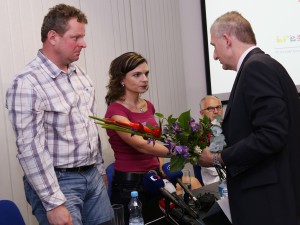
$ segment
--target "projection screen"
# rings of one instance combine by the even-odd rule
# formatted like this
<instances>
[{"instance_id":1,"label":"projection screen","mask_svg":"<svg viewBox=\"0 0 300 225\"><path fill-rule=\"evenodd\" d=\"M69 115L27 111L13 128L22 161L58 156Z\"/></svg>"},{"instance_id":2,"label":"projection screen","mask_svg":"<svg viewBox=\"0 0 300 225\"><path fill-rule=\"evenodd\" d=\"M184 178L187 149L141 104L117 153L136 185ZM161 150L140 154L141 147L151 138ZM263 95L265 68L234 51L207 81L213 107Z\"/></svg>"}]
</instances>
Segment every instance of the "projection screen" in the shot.
<instances>
[{"instance_id":1,"label":"projection screen","mask_svg":"<svg viewBox=\"0 0 300 225\"><path fill-rule=\"evenodd\" d=\"M220 63L213 59L213 48L210 44L210 34L209 29L214 20L221 15L229 11L238 11L250 22L255 33L257 41L257 46L277 60L286 68L300 92L300 28L299 24L300 18L300 0L201 0L201 8L203 28L206 71L207 85L207 90L208 94L212 94L218 96L225 104L228 100L229 96L236 74L236 71L224 71Z\"/></svg>"}]
</instances>

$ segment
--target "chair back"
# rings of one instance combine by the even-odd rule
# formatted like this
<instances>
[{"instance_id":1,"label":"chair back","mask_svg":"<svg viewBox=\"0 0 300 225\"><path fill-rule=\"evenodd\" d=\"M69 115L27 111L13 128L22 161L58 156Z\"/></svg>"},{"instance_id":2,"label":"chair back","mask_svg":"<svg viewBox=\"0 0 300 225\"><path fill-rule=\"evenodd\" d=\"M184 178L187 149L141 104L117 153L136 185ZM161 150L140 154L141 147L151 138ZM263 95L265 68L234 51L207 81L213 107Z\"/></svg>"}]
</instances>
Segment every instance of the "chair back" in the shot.
<instances>
[{"instance_id":1,"label":"chair back","mask_svg":"<svg viewBox=\"0 0 300 225\"><path fill-rule=\"evenodd\" d=\"M114 171L114 163L111 163L106 169L106 173L108 181L108 194L110 198L111 195L111 190L112 182Z\"/></svg>"},{"instance_id":2,"label":"chair back","mask_svg":"<svg viewBox=\"0 0 300 225\"><path fill-rule=\"evenodd\" d=\"M204 186L203 177L202 179L201 170L201 166L197 165L193 165L194 173L195 177L198 179L202 186Z\"/></svg>"},{"instance_id":3,"label":"chair back","mask_svg":"<svg viewBox=\"0 0 300 225\"><path fill-rule=\"evenodd\" d=\"M13 202L9 200L0 200L0 224L7 225L25 225L25 223L21 214L16 204Z\"/></svg>"}]
</instances>

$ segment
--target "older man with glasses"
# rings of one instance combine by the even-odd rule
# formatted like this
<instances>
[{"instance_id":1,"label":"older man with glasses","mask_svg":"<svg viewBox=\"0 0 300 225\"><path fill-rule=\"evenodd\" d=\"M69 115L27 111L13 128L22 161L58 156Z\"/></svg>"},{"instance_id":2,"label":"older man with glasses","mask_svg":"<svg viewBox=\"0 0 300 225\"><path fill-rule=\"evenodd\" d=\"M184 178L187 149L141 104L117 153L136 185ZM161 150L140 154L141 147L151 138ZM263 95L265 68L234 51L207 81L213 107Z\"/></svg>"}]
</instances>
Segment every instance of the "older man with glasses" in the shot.
<instances>
[{"instance_id":1,"label":"older man with glasses","mask_svg":"<svg viewBox=\"0 0 300 225\"><path fill-rule=\"evenodd\" d=\"M207 115L205 116L209 117L212 121L213 120L215 119L217 115L222 116L223 116L223 109L221 101L217 97L213 96L207 96L200 100L200 112L201 116Z\"/></svg>"},{"instance_id":2,"label":"older man with glasses","mask_svg":"<svg viewBox=\"0 0 300 225\"><path fill-rule=\"evenodd\" d=\"M200 104L200 114L203 118L204 114L212 120L214 120L218 114L221 118L223 115L223 108L220 99L214 96L209 95L201 99ZM219 177L217 172L215 168L213 167L202 167L201 169L201 173L203 184L206 185L219 181Z\"/></svg>"}]
</instances>

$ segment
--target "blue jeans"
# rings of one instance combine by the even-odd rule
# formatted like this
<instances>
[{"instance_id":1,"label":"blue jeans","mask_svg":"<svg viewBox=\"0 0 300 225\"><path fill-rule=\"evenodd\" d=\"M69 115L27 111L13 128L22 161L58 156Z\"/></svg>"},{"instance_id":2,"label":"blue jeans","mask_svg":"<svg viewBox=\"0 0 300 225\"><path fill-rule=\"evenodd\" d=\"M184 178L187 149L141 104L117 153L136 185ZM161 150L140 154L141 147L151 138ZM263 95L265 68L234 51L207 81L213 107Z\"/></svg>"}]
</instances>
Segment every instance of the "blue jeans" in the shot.
<instances>
[{"instance_id":1,"label":"blue jeans","mask_svg":"<svg viewBox=\"0 0 300 225\"><path fill-rule=\"evenodd\" d=\"M55 172L61 189L67 199L64 205L69 211L72 217L73 223L75 225L89 225L110 224L110 221L113 216L113 212L106 188L98 169L95 167L83 172ZM41 225L49 225L46 214L46 212L38 196L24 177L24 187L27 201L31 205L33 214Z\"/></svg>"}]
</instances>

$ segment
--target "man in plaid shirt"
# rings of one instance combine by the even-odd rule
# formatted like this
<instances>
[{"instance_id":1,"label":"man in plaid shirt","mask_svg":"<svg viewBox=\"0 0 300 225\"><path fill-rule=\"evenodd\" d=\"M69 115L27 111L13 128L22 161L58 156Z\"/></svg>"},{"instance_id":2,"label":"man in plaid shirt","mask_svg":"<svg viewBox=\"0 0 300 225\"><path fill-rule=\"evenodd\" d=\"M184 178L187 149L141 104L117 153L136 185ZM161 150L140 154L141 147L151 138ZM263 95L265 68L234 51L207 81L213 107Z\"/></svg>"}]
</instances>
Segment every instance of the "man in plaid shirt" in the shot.
<instances>
[{"instance_id":1,"label":"man in plaid shirt","mask_svg":"<svg viewBox=\"0 0 300 225\"><path fill-rule=\"evenodd\" d=\"M45 16L41 31L43 46L38 52L36 58L31 62L18 74L7 92L6 106L17 138L16 142L18 149L17 156L24 171L24 185L26 197L31 206L33 212L40 224L87 224L92 225L109 224L113 214L106 188L106 178L102 155L100 139L96 125L89 117L95 113L95 90L90 78L77 66L72 63L78 60L82 49L87 47L84 39L87 20L86 16L79 10L71 6L60 4L50 9L49 13Z\"/></svg>"}]
</instances>

